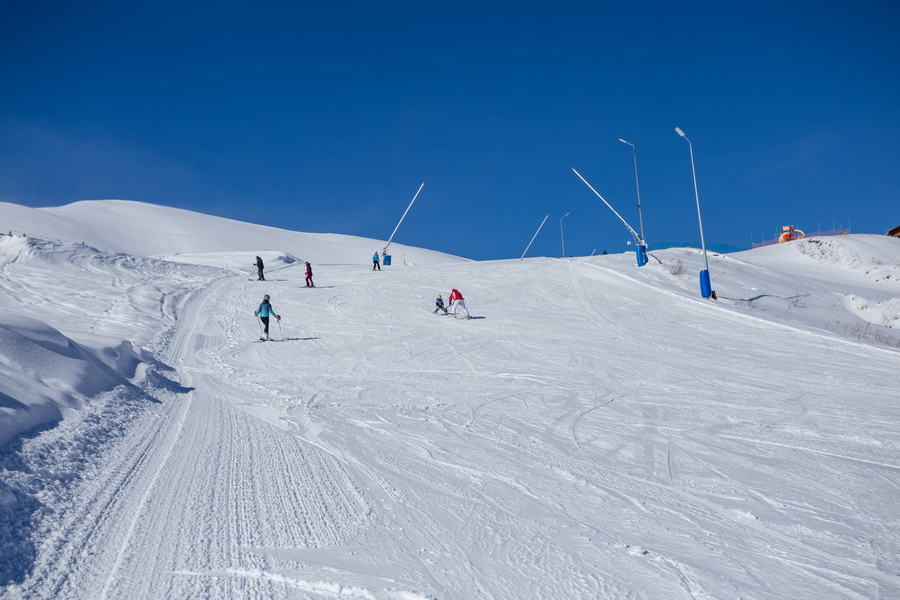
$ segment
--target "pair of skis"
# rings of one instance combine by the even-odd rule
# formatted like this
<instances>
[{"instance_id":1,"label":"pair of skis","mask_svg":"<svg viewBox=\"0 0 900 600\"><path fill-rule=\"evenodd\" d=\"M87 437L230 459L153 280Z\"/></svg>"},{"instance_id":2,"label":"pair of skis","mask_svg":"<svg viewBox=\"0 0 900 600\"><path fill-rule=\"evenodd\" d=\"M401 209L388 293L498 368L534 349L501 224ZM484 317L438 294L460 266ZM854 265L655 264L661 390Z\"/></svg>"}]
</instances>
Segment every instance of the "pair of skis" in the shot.
<instances>
[{"instance_id":1,"label":"pair of skis","mask_svg":"<svg viewBox=\"0 0 900 600\"><path fill-rule=\"evenodd\" d=\"M254 340L254 342L277 341L269 337L268 333L263 331L263 326L259 316L254 313L257 319L257 321L260 331L263 335L261 336L259 340ZM281 317L276 315L276 322L278 325L279 330L283 339L283 330L281 326Z\"/></svg>"}]
</instances>

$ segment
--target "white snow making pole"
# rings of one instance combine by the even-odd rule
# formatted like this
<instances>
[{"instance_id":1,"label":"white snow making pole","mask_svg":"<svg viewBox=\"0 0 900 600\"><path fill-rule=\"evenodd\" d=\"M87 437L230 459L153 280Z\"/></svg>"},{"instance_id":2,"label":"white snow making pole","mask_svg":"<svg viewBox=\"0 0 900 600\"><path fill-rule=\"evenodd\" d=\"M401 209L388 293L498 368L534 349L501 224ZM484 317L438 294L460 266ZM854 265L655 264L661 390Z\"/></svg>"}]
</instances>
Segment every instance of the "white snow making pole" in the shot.
<instances>
[{"instance_id":1,"label":"white snow making pole","mask_svg":"<svg viewBox=\"0 0 900 600\"><path fill-rule=\"evenodd\" d=\"M392 233L387 243L382 252L382 256L386 255L393 238L400 225L416 199L424 185L424 181L418 189L412 200Z\"/></svg>"},{"instance_id":2,"label":"white snow making pole","mask_svg":"<svg viewBox=\"0 0 900 600\"><path fill-rule=\"evenodd\" d=\"M524 259L524 257L534 240L543 226L549 216L549 214L544 217L544 219L528 245L520 258L520 260Z\"/></svg>"},{"instance_id":3,"label":"white snow making pole","mask_svg":"<svg viewBox=\"0 0 900 600\"><path fill-rule=\"evenodd\" d=\"M601 201L621 220L628 230L633 236L638 244L642 244L644 243L642 238L625 220L582 176L572 167L573 172L582 180Z\"/></svg>"},{"instance_id":4,"label":"white snow making pole","mask_svg":"<svg viewBox=\"0 0 900 600\"><path fill-rule=\"evenodd\" d=\"M636 255L638 267L644 266L647 262L647 245L643 237L636 232L625 220L577 171L573 168L573 172L597 195L623 223L636 240Z\"/></svg>"}]
</instances>

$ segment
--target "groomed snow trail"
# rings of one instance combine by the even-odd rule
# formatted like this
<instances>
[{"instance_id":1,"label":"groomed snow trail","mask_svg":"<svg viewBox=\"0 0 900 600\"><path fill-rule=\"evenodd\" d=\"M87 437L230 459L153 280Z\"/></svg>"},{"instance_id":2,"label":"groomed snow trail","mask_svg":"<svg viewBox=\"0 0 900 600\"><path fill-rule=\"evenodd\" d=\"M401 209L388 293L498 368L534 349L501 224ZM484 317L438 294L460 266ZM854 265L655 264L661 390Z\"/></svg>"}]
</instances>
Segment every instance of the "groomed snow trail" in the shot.
<instances>
[{"instance_id":1,"label":"groomed snow trail","mask_svg":"<svg viewBox=\"0 0 900 600\"><path fill-rule=\"evenodd\" d=\"M107 598L361 598L378 600L571 598L879 598L900 594L900 474L895 393L898 353L771 323L698 299L681 297L629 278L597 259L455 264L440 268L388 268L377 274L357 266L320 266L316 289L302 289L302 268L288 268L265 284L237 277L220 280L190 298L164 358L177 367L185 390L172 390L134 429L98 479L84 484L87 498L73 523L65 568L45 564L24 589L26 597ZM434 296L453 287L466 294L473 320L431 315ZM252 343L260 334L252 313L265 292L284 319L271 329L280 342ZM792 361L797 354L806 358L801 370Z\"/></svg>"}]
</instances>

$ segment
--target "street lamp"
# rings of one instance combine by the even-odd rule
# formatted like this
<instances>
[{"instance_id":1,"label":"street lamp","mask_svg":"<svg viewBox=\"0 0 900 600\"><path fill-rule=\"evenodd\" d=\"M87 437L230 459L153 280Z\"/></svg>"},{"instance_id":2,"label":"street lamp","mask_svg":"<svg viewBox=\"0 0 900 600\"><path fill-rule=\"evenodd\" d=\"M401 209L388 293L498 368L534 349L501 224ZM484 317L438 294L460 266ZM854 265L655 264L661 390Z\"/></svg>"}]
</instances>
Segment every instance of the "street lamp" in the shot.
<instances>
[{"instance_id":1,"label":"street lamp","mask_svg":"<svg viewBox=\"0 0 900 600\"><path fill-rule=\"evenodd\" d=\"M675 131L689 143L696 202L698 215L698 221L700 229L701 244L704 256L705 266L705 270L700 271L700 284L702 297L716 299L715 292L711 290L708 260L705 244L699 200L695 167L692 149L692 145L689 139L679 127L675 127Z\"/></svg>"},{"instance_id":2,"label":"street lamp","mask_svg":"<svg viewBox=\"0 0 900 600\"><path fill-rule=\"evenodd\" d=\"M561 239L562 241L562 256L564 259L566 255L565 251L565 248L563 228L563 219L569 216L570 212L568 212L560 218Z\"/></svg>"},{"instance_id":3,"label":"street lamp","mask_svg":"<svg viewBox=\"0 0 900 600\"><path fill-rule=\"evenodd\" d=\"M623 139L619 138L619 141L624 143L632 147L636 180L637 198L639 213L640 224L641 242L645 244L644 231L642 215L642 211L640 193L638 174L638 169L636 159L636 149L635 145Z\"/></svg>"}]
</instances>

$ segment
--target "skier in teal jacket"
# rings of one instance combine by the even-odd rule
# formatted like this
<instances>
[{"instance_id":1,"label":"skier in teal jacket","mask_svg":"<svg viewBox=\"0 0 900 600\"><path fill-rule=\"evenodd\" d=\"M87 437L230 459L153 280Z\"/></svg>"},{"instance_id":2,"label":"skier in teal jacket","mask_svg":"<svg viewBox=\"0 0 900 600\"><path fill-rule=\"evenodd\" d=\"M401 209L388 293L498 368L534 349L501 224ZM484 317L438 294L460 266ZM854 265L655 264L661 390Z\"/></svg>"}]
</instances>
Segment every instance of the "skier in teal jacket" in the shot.
<instances>
[{"instance_id":1,"label":"skier in teal jacket","mask_svg":"<svg viewBox=\"0 0 900 600\"><path fill-rule=\"evenodd\" d=\"M281 316L276 314L270 302L270 296L266 293L257 311L253 314L258 317L262 322L264 326L264 334L261 340L269 340L269 320L272 315L279 321L281 320Z\"/></svg>"}]
</instances>

